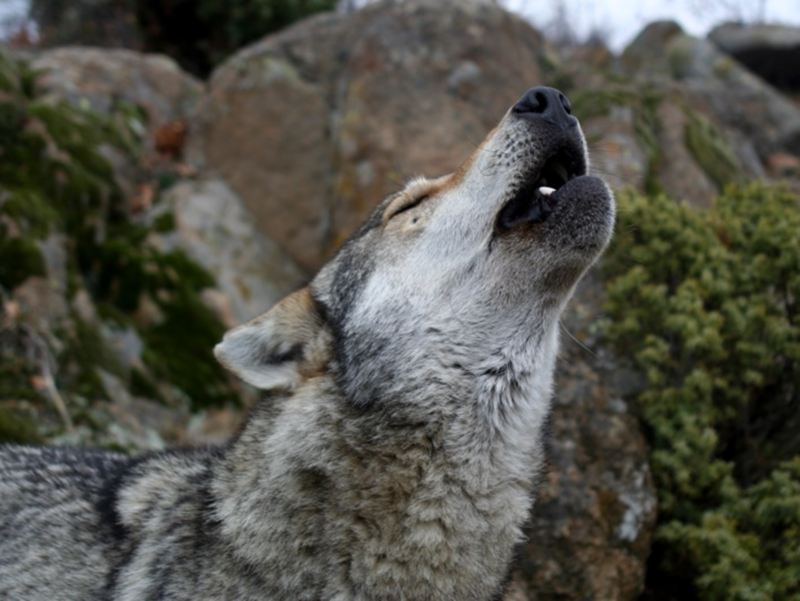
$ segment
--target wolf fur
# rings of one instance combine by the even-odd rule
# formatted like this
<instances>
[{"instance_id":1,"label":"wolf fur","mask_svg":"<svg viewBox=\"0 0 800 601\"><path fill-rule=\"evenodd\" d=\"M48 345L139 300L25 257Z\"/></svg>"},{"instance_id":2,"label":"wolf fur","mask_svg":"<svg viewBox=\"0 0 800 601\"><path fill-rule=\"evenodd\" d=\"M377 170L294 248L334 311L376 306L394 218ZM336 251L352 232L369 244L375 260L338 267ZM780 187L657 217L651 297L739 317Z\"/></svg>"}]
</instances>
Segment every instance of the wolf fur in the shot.
<instances>
[{"instance_id":1,"label":"wolf fur","mask_svg":"<svg viewBox=\"0 0 800 601\"><path fill-rule=\"evenodd\" d=\"M157 453L131 459L112 453L61 448L5 447L0 453L0 598L33 600L92 599L459 600L484 600L500 595L543 461L542 429L548 413L558 342L558 318L577 281L606 245L613 227L615 203L605 183L589 175L584 138L564 96L551 88L535 88L522 98L456 173L436 179L419 179L386 200L307 287L291 295L267 313L227 333L215 353L225 366L266 393L237 435L222 448Z\"/></svg>"}]
</instances>

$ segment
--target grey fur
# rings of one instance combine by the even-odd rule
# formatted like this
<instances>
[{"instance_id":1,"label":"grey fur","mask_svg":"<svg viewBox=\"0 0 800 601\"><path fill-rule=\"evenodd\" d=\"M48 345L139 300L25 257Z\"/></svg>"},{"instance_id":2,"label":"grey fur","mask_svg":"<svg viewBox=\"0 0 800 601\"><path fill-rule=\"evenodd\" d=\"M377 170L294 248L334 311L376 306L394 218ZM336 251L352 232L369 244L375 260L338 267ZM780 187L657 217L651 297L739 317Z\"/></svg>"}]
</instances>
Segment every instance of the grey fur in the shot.
<instances>
[{"instance_id":1,"label":"grey fur","mask_svg":"<svg viewBox=\"0 0 800 601\"><path fill-rule=\"evenodd\" d=\"M0 451L0 598L29 600L98 599L486 600L499 595L531 503L534 485L543 460L541 432L548 413L560 313L578 279L600 253L610 237L614 218L613 197L597 178L577 177L555 192L546 220L534 217L535 186L548 160L574 160L578 176L586 169L585 145L579 128L512 111L457 173L437 180L418 180L380 205L367 223L305 289L289 297L266 314L228 333L215 352L224 365L267 392L236 437L223 448L160 453L132 459L106 452L8 447Z\"/></svg>"}]
</instances>

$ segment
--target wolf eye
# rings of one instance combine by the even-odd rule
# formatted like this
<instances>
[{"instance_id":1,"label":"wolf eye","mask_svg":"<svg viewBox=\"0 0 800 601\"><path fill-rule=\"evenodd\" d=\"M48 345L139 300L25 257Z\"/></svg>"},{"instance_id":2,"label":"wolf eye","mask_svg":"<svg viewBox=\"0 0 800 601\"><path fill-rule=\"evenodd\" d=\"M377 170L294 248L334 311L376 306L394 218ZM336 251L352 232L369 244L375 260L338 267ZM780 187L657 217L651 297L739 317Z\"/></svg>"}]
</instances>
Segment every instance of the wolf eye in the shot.
<instances>
[{"instance_id":1,"label":"wolf eye","mask_svg":"<svg viewBox=\"0 0 800 601\"><path fill-rule=\"evenodd\" d=\"M427 199L429 195L423 195L418 197L414 197L410 200L406 200L406 202L398 203L395 207L395 203L391 204L387 213L387 221L417 206Z\"/></svg>"}]
</instances>

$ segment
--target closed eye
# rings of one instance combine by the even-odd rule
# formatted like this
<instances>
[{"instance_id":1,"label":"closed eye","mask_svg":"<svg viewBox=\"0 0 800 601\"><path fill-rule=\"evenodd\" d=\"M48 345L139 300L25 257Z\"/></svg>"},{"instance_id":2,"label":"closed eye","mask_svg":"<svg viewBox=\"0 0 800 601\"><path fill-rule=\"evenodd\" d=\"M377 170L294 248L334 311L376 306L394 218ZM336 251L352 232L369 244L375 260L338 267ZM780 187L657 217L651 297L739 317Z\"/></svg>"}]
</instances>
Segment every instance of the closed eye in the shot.
<instances>
[{"instance_id":1,"label":"closed eye","mask_svg":"<svg viewBox=\"0 0 800 601\"><path fill-rule=\"evenodd\" d=\"M387 222L398 215L416 207L429 197L429 195L422 195L414 197L409 197L404 195L398 198L390 204L385 213L384 222Z\"/></svg>"}]
</instances>

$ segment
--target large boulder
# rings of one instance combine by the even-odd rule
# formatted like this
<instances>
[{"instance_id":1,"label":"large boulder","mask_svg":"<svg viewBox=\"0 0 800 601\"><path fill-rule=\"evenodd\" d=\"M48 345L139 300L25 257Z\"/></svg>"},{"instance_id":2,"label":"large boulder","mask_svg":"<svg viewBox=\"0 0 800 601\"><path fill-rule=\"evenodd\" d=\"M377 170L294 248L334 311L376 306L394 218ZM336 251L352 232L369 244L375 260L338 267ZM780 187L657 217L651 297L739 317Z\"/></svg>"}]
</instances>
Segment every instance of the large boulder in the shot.
<instances>
[{"instance_id":1,"label":"large boulder","mask_svg":"<svg viewBox=\"0 0 800 601\"><path fill-rule=\"evenodd\" d=\"M770 156L776 153L800 154L800 109L770 85L743 67L728 55L722 52L710 41L696 38L684 33L675 23L659 22L647 26L623 53L622 60L631 75L641 82L662 86L669 92L678 94L690 109L701 113L718 125L731 141L731 146L737 153L747 176L759 176L749 168L754 150L762 165L768 164ZM741 147L739 142L747 142Z\"/></svg>"},{"instance_id":2,"label":"large boulder","mask_svg":"<svg viewBox=\"0 0 800 601\"><path fill-rule=\"evenodd\" d=\"M708 38L721 50L730 55L760 77L781 90L794 93L800 93L800 35L800 28L777 25L758 24L750 25L739 23L726 23L716 27L709 33Z\"/></svg>"},{"instance_id":3,"label":"large boulder","mask_svg":"<svg viewBox=\"0 0 800 601\"><path fill-rule=\"evenodd\" d=\"M140 108L145 112L147 128L152 132L169 123L186 119L190 116L204 93L203 83L181 70L175 61L163 55L143 54L131 50L83 47L66 47L42 52L34 61L33 66L43 72L36 83L42 93L102 112L108 113L121 103Z\"/></svg>"},{"instance_id":4,"label":"large boulder","mask_svg":"<svg viewBox=\"0 0 800 601\"><path fill-rule=\"evenodd\" d=\"M542 82L542 36L526 23L488 1L446 2L412 0L401 3L377 3L349 16L327 15L316 17L241 51L213 73L202 128L192 140L190 155L199 166L219 170L252 211L259 227L305 268L314 269L359 225L380 198L398 188L409 176L448 173L464 160L527 87Z\"/></svg>"},{"instance_id":5,"label":"large boulder","mask_svg":"<svg viewBox=\"0 0 800 601\"><path fill-rule=\"evenodd\" d=\"M131 157L105 146L102 151L115 167L116 179L128 198L128 209L164 229L165 222L173 225L150 239L162 250L182 249L215 277L218 286L206 294L205 300L227 326L232 327L264 311L293 289L306 277L302 270L270 240L253 227L253 218L227 183L219 178L184 179L171 188L158 184L157 179L179 179L187 170L171 160L179 157L157 156L163 139L188 127L205 91L205 85L180 69L174 61L166 56L114 49L68 47L42 52L32 65L42 73L37 82L38 94L47 101L61 101L102 113L130 113L131 120L142 114L141 146L138 156Z\"/></svg>"}]
</instances>

